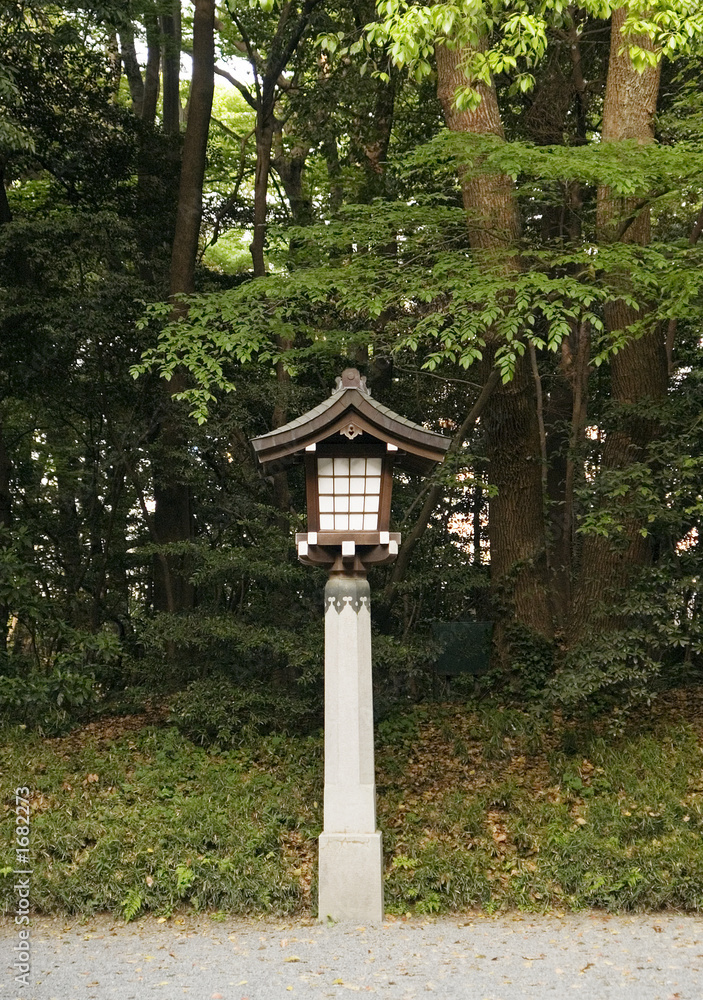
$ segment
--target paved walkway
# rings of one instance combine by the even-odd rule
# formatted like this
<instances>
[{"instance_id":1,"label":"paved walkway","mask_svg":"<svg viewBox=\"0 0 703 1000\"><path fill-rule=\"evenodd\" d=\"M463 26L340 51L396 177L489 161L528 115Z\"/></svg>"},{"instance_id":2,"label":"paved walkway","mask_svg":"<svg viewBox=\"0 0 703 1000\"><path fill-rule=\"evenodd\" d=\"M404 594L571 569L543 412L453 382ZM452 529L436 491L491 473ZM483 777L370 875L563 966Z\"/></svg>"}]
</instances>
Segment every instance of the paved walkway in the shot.
<instances>
[{"instance_id":1,"label":"paved walkway","mask_svg":"<svg viewBox=\"0 0 703 1000\"><path fill-rule=\"evenodd\" d=\"M390 920L380 927L321 926L310 922L241 920L182 917L160 923L152 918L125 925L103 916L80 922L63 918L37 918L31 929L31 985L21 988L13 981L12 946L17 943L16 928L8 920L0 924L3 958L0 968L0 1000L141 1000L146 997L191 997L200 1000L263 1000L343 998L351 992L377 993L388 1000L412 1000L432 994L444 1000L537 1000L542 998L607 1000L699 1000L703 997L703 917L672 914L613 917L598 912L575 915L544 917L521 914L493 917L476 914L434 919Z\"/></svg>"}]
</instances>

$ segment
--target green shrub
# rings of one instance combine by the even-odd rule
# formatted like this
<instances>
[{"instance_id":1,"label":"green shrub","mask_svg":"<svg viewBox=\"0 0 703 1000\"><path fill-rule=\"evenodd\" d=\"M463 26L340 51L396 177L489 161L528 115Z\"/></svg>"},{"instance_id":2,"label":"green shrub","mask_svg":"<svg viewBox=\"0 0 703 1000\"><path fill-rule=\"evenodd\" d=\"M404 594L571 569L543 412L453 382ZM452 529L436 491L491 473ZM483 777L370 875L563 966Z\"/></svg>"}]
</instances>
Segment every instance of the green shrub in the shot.
<instances>
[{"instance_id":1,"label":"green shrub","mask_svg":"<svg viewBox=\"0 0 703 1000\"><path fill-rule=\"evenodd\" d=\"M322 723L320 708L310 699L272 690L261 685L242 687L223 677L215 677L193 682L172 701L170 720L186 736L198 744L230 747L249 743L261 735L275 733L288 735L309 732Z\"/></svg>"},{"instance_id":2,"label":"green shrub","mask_svg":"<svg viewBox=\"0 0 703 1000\"><path fill-rule=\"evenodd\" d=\"M40 730L49 735L55 735L70 726L71 722L89 706L99 700L94 675L68 670L56 669L46 676L33 671L25 676L0 676L0 713L9 721L19 722Z\"/></svg>"}]
</instances>

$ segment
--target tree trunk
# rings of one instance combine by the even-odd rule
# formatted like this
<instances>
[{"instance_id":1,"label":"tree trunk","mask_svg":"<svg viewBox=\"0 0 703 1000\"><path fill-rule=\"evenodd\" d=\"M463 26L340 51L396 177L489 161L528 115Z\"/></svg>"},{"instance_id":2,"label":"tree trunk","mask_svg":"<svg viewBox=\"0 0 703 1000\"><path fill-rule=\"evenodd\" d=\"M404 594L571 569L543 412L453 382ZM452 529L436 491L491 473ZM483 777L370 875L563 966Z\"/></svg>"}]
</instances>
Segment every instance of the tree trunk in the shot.
<instances>
[{"instance_id":1,"label":"tree trunk","mask_svg":"<svg viewBox=\"0 0 703 1000\"><path fill-rule=\"evenodd\" d=\"M67 440L67 428L56 425L46 428L46 439L54 466L55 486L55 509L47 528L56 548L64 582L63 592L65 620L78 629L85 625L78 597L84 578L86 568L81 535L81 518L78 511L79 461L72 442Z\"/></svg>"},{"instance_id":2,"label":"tree trunk","mask_svg":"<svg viewBox=\"0 0 703 1000\"><path fill-rule=\"evenodd\" d=\"M129 87L133 111L138 117L142 116L144 97L144 85L136 53L133 28L131 22L121 30L119 36L122 62Z\"/></svg>"},{"instance_id":3,"label":"tree trunk","mask_svg":"<svg viewBox=\"0 0 703 1000\"><path fill-rule=\"evenodd\" d=\"M549 637L553 628L547 591L540 438L537 416L534 384L527 353L519 360L511 383L500 384L488 401L482 423L485 434L489 482L498 487L498 494L489 501L489 532L492 588L499 603L508 604L518 623ZM512 181L506 174L462 175L463 202L468 216L471 246L477 251L491 253L508 274L519 266L513 253L506 254L500 263L500 252L513 250L519 234L519 219ZM467 83L461 66L462 50L437 46L438 95L450 130L505 137L494 86L478 85L482 101L474 111L456 109L454 102L457 87ZM501 652L505 648L503 619L496 624L496 648ZM494 346L489 343L484 354L484 378L491 365Z\"/></svg>"},{"instance_id":4,"label":"tree trunk","mask_svg":"<svg viewBox=\"0 0 703 1000\"><path fill-rule=\"evenodd\" d=\"M170 282L170 295L194 292L194 277L202 212L202 192L206 163L207 144L214 88L214 0L196 0L193 29L193 70L190 94L190 107L183 147L176 225L172 254Z\"/></svg>"},{"instance_id":5,"label":"tree trunk","mask_svg":"<svg viewBox=\"0 0 703 1000\"><path fill-rule=\"evenodd\" d=\"M181 44L180 31L180 19L181 15L180 0L171 0L171 10L160 18L163 41L162 63L163 81L163 128L167 135L178 135L180 130L180 97L179 93Z\"/></svg>"},{"instance_id":6,"label":"tree trunk","mask_svg":"<svg viewBox=\"0 0 703 1000\"><path fill-rule=\"evenodd\" d=\"M490 175L462 176L462 191L464 206L469 216L471 246L477 249L494 250L513 247L520 233L519 219L512 180L508 175L494 174ZM488 87L483 83L476 85L482 99L476 110L458 110L454 104L457 88L467 83L462 67L462 49L449 49L444 46L436 46L437 72L437 91L447 125L451 130L478 135L496 135L503 140L504 132L494 86ZM516 267L513 257L505 266Z\"/></svg>"},{"instance_id":7,"label":"tree trunk","mask_svg":"<svg viewBox=\"0 0 703 1000\"><path fill-rule=\"evenodd\" d=\"M266 268L264 251L266 238L268 181L272 162L272 149L275 131L274 102L274 92L272 84L268 86L265 78L257 114L256 135L257 160L255 173L254 232L250 248L255 278L265 276ZM272 425L274 429L285 424L287 417L287 399L291 377L280 360L275 367L277 383L278 399L272 415ZM283 513L290 510L290 492L286 470L273 474L273 498L275 507ZM291 347L291 343L277 338L279 349L285 350ZM288 530L288 524L281 518L281 530Z\"/></svg>"},{"instance_id":8,"label":"tree trunk","mask_svg":"<svg viewBox=\"0 0 703 1000\"><path fill-rule=\"evenodd\" d=\"M193 537L192 494L185 470L187 437L171 397L167 395L163 402L164 416L158 440L152 454L152 469L155 505L153 519L153 532L158 546L190 541ZM193 607L194 590L187 578L187 557L170 553L157 555L153 560L154 583L154 610L175 613ZM184 388L185 383L181 373L176 373L167 387L161 386L164 394Z\"/></svg>"},{"instance_id":9,"label":"tree trunk","mask_svg":"<svg viewBox=\"0 0 703 1000\"><path fill-rule=\"evenodd\" d=\"M259 66L247 39L243 39L257 83L256 120L256 138L257 160L255 174L254 205L254 229L250 250L252 258L254 277L264 277L266 273L264 249L266 239L268 182L272 163L272 150L276 126L275 113L276 89L281 83L282 75L298 46L309 23L310 15L321 0L306 0L296 21L291 27L292 3L283 4L263 73L259 76ZM277 362L276 367L278 386L278 400L273 411L273 428L280 426L287 420L287 400L290 377L282 362ZM285 471L274 474L273 486L274 501L279 510L287 512L290 506L288 480ZM292 346L290 342L277 339L278 348L285 350Z\"/></svg>"},{"instance_id":10,"label":"tree trunk","mask_svg":"<svg viewBox=\"0 0 703 1000\"><path fill-rule=\"evenodd\" d=\"M5 184L5 175L6 163L5 159L0 156L0 226L12 221L12 213L8 202Z\"/></svg>"},{"instance_id":11,"label":"tree trunk","mask_svg":"<svg viewBox=\"0 0 703 1000\"><path fill-rule=\"evenodd\" d=\"M570 336L562 342L561 359L558 369L553 375L545 411L545 419L547 434L547 486L549 534L548 542L550 586L555 624L561 632L567 629L571 605L575 539L574 530L574 493L577 477L577 465L583 444L587 413L590 337L588 328L583 324L574 324Z\"/></svg>"},{"instance_id":12,"label":"tree trunk","mask_svg":"<svg viewBox=\"0 0 703 1000\"><path fill-rule=\"evenodd\" d=\"M157 18L153 15L146 15L145 23L147 42L147 63L145 67L142 111L142 120L148 128L153 128L155 120L160 86L159 72L161 57L161 48Z\"/></svg>"},{"instance_id":13,"label":"tree trunk","mask_svg":"<svg viewBox=\"0 0 703 1000\"><path fill-rule=\"evenodd\" d=\"M660 74L659 66L637 73L625 45L633 42L651 50L652 44L646 36L625 40L621 30L629 8L621 7L612 14L610 58L604 106L602 136L604 142L635 140L642 144L652 142L654 137L653 121L656 108ZM574 640L596 624L615 622L611 614L598 610L604 599L624 585L634 568L647 564L651 558L649 540L640 532L644 525L624 511L625 536L617 546L602 536L588 535L584 541L579 585L575 595L571 633ZM610 364L612 400L621 407L664 398L667 390L667 364L664 332L657 328L630 342L613 357ZM625 469L634 462L645 460L647 447L658 429L651 418L620 411L617 426L606 432L601 464L604 471ZM597 225L601 242L612 242L618 239L628 243L647 244L650 236L650 214L648 208L642 209L625 229L622 223L636 211L634 200L616 197L607 186L598 190ZM609 333L619 332L643 317L642 309L637 313L622 299L606 306L605 319ZM610 275L626 293L629 289L628 274Z\"/></svg>"},{"instance_id":14,"label":"tree trunk","mask_svg":"<svg viewBox=\"0 0 703 1000\"><path fill-rule=\"evenodd\" d=\"M272 95L270 100L265 93L257 111L256 132L256 142L257 158L255 174L254 205L254 229L250 250L252 258L254 277L263 277L266 273L264 251L266 235L268 182L271 163L272 146L275 128Z\"/></svg>"},{"instance_id":15,"label":"tree trunk","mask_svg":"<svg viewBox=\"0 0 703 1000\"><path fill-rule=\"evenodd\" d=\"M309 151L309 144L297 142L293 145L289 152L285 151L283 141L283 133L280 128L274 135L273 147L275 154L271 160L271 164L280 178L290 207L291 218L296 226L307 226L312 224L314 217L311 193L306 193L303 184L304 169ZM291 244L292 257L294 256L292 242Z\"/></svg>"},{"instance_id":16,"label":"tree trunk","mask_svg":"<svg viewBox=\"0 0 703 1000\"><path fill-rule=\"evenodd\" d=\"M360 129L360 142L364 156L363 163L365 179L359 194L359 201L369 204L375 198L383 197L385 189L385 167L394 119L396 90L396 73L392 71L390 81L386 82L380 80L376 81L377 87L375 106L372 115L358 122Z\"/></svg>"},{"instance_id":17,"label":"tree trunk","mask_svg":"<svg viewBox=\"0 0 703 1000\"><path fill-rule=\"evenodd\" d=\"M111 83L111 87L113 94L113 101L117 101L120 87L121 73L122 64L117 35L113 28L109 30L107 42L107 57L110 68Z\"/></svg>"},{"instance_id":18,"label":"tree trunk","mask_svg":"<svg viewBox=\"0 0 703 1000\"><path fill-rule=\"evenodd\" d=\"M170 278L171 297L193 292L202 210L202 191L206 162L206 152L214 86L214 0L196 0L193 27L193 67L189 115L184 140L175 235L173 245ZM166 398L160 436L153 464L155 505L154 528L159 545L190 540L192 536L192 502L190 486L179 463L184 463L187 439L173 402ZM166 560L156 559L154 565L155 578L154 603L158 610L178 611L193 605L193 589L184 578L183 559L169 555ZM164 389L172 395L185 387L184 375L178 371ZM174 302L172 319L177 319L188 308L182 303Z\"/></svg>"}]
</instances>

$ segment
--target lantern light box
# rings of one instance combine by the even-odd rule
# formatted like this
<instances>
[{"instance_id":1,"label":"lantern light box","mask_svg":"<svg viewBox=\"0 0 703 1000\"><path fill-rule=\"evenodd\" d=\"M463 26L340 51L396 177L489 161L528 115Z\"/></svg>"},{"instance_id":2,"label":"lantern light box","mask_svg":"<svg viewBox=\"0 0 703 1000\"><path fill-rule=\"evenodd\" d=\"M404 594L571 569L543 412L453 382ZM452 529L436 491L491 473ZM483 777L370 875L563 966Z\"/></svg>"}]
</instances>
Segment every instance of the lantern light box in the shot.
<instances>
[{"instance_id":1,"label":"lantern light box","mask_svg":"<svg viewBox=\"0 0 703 1000\"><path fill-rule=\"evenodd\" d=\"M449 443L447 439L395 413L372 398L364 379L356 369L345 369L329 399L282 427L254 439L252 443L265 470L272 473L297 461L305 461L308 531L296 536L299 559L305 563L330 567L342 561L361 560L364 566L391 561L397 554L401 535L389 531L393 470L396 465L411 472L426 474L443 458Z\"/></svg>"}]
</instances>

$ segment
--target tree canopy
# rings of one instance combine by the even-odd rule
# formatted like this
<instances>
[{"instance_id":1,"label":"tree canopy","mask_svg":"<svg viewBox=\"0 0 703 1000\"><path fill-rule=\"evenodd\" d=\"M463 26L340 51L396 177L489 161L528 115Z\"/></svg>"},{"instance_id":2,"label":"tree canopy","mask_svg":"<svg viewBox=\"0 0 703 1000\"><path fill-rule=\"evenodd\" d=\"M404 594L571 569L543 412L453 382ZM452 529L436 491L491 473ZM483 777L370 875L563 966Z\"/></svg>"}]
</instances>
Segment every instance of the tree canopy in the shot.
<instances>
[{"instance_id":1,"label":"tree canopy","mask_svg":"<svg viewBox=\"0 0 703 1000\"><path fill-rule=\"evenodd\" d=\"M703 445L703 107L700 84L703 16L695 0L441 2L294 0L114 0L52 4L13 0L0 11L0 561L0 700L8 712L26 712L29 698L54 720L109 692L181 688L215 675L239 684L280 686L312 699L321 686L321 574L297 563L293 536L305 523L305 487L300 469L263 478L248 441L321 402L344 366L358 366L381 403L453 439L448 459L429 480L397 477L392 524L405 538L396 564L374 571L375 663L379 702L428 693L437 654L433 623L493 621L491 670L476 682L486 692L573 709L648 699L659 689L700 675Z\"/></svg>"}]
</instances>

